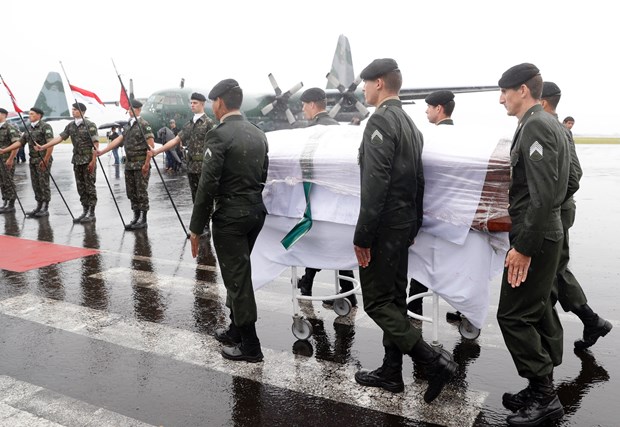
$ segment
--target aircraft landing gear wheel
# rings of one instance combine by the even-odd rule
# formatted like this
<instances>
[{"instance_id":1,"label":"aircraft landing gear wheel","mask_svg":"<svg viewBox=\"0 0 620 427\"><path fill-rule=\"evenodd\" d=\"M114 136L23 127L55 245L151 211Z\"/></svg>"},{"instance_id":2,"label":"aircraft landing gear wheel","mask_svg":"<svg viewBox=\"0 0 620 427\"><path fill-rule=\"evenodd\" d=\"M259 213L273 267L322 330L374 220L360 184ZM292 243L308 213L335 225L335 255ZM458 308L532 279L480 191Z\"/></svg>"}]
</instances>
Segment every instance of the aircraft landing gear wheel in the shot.
<instances>
[{"instance_id":1,"label":"aircraft landing gear wheel","mask_svg":"<svg viewBox=\"0 0 620 427\"><path fill-rule=\"evenodd\" d=\"M333 300L333 308L334 312L340 316L345 316L349 314L351 310L352 306L350 302L347 298L342 298L338 299Z\"/></svg>"},{"instance_id":2,"label":"aircraft landing gear wheel","mask_svg":"<svg viewBox=\"0 0 620 427\"><path fill-rule=\"evenodd\" d=\"M295 337L300 340L307 340L311 336L313 332L311 324L306 319L298 318L293 318L292 332Z\"/></svg>"},{"instance_id":3,"label":"aircraft landing gear wheel","mask_svg":"<svg viewBox=\"0 0 620 427\"><path fill-rule=\"evenodd\" d=\"M470 321L467 318L463 317L460 323L459 328L459 332L463 338L473 340L479 337L481 330L472 325Z\"/></svg>"}]
</instances>

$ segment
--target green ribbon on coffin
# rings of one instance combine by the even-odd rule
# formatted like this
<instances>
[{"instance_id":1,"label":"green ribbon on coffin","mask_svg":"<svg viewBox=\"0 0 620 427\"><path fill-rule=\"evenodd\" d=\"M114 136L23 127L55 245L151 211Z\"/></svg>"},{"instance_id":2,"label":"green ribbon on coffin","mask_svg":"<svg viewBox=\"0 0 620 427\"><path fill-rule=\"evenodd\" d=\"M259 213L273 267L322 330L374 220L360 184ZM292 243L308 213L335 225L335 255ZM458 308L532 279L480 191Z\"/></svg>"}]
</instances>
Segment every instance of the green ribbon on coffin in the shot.
<instances>
[{"instance_id":1,"label":"green ribbon on coffin","mask_svg":"<svg viewBox=\"0 0 620 427\"><path fill-rule=\"evenodd\" d=\"M311 229L312 225L312 221L310 201L310 191L312 187L312 182L303 182L304 193L306 202L306 207L303 216L300 220L287 234L281 241L281 243L287 250L293 245Z\"/></svg>"}]
</instances>

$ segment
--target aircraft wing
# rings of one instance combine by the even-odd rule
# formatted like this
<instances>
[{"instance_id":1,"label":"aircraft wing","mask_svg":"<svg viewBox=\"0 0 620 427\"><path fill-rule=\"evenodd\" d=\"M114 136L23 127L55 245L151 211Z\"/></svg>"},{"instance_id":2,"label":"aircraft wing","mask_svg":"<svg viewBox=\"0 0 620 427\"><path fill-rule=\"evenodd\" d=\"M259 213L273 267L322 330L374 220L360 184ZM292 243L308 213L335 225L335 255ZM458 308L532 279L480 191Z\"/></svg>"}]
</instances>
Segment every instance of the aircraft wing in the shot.
<instances>
[{"instance_id":1,"label":"aircraft wing","mask_svg":"<svg viewBox=\"0 0 620 427\"><path fill-rule=\"evenodd\" d=\"M456 94L461 93L469 93L493 91L497 91L501 88L497 86L465 86L461 87L446 87L424 88L402 88L399 94L399 96L403 104L413 104L414 100L423 99L431 93L440 90L449 90Z\"/></svg>"}]
</instances>

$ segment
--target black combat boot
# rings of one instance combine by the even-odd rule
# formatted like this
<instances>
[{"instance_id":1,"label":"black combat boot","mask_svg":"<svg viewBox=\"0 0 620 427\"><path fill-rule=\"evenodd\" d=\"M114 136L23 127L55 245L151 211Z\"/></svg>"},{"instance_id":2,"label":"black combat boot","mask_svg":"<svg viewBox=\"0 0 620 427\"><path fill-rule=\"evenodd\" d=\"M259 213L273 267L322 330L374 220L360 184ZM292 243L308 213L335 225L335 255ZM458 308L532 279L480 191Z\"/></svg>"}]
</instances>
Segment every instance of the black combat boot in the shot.
<instances>
[{"instance_id":1,"label":"black combat boot","mask_svg":"<svg viewBox=\"0 0 620 427\"><path fill-rule=\"evenodd\" d=\"M537 426L547 421L561 418L564 414L563 407L553 387L553 382L549 376L539 377L529 379L530 396L525 406L518 410L518 412L507 417L507 421L509 425L522 426Z\"/></svg>"},{"instance_id":2,"label":"black combat boot","mask_svg":"<svg viewBox=\"0 0 620 427\"><path fill-rule=\"evenodd\" d=\"M300 290L301 295L306 296L312 296L312 280L307 277L307 275L303 275L298 281L298 285L297 285Z\"/></svg>"},{"instance_id":3,"label":"black combat boot","mask_svg":"<svg viewBox=\"0 0 620 427\"><path fill-rule=\"evenodd\" d=\"M80 223L85 218L88 213L88 206L84 205L83 206L83 211L81 215L73 219L73 223Z\"/></svg>"},{"instance_id":4,"label":"black combat boot","mask_svg":"<svg viewBox=\"0 0 620 427\"><path fill-rule=\"evenodd\" d=\"M5 211L8 205L8 200L4 200L3 206L1 207L0 208L0 214L6 213L5 212Z\"/></svg>"},{"instance_id":5,"label":"black combat boot","mask_svg":"<svg viewBox=\"0 0 620 427\"><path fill-rule=\"evenodd\" d=\"M95 206L89 206L88 209L87 214L82 218L81 223L90 223L95 221L96 220L95 213Z\"/></svg>"},{"instance_id":6,"label":"black combat boot","mask_svg":"<svg viewBox=\"0 0 620 427\"><path fill-rule=\"evenodd\" d=\"M141 211L139 210L134 210L134 216L133 220L129 223L125 225L125 229L128 230L132 230L134 226L138 221L140 219L140 215Z\"/></svg>"},{"instance_id":7,"label":"black combat boot","mask_svg":"<svg viewBox=\"0 0 620 427\"><path fill-rule=\"evenodd\" d=\"M503 406L513 412L516 412L522 408L526 406L532 395L531 389L529 384L524 389L516 393L504 393L502 397L502 402Z\"/></svg>"},{"instance_id":8,"label":"black combat boot","mask_svg":"<svg viewBox=\"0 0 620 427\"><path fill-rule=\"evenodd\" d=\"M446 384L453 378L457 371L458 365L452 360L450 356L443 352L437 352L427 343L422 339L419 340L409 353L415 363L422 367L428 380L428 386L424 396L425 403L430 403L439 395Z\"/></svg>"},{"instance_id":9,"label":"black combat boot","mask_svg":"<svg viewBox=\"0 0 620 427\"><path fill-rule=\"evenodd\" d=\"M355 379L358 384L371 387L380 387L394 393L400 393L404 391L404 384L402 374L402 360L403 356L398 347L392 346L385 346L385 354L382 366L372 371L365 370L361 370L355 373Z\"/></svg>"},{"instance_id":10,"label":"black combat boot","mask_svg":"<svg viewBox=\"0 0 620 427\"><path fill-rule=\"evenodd\" d=\"M261 350L260 342L256 333L255 324L238 327L241 337L241 343L233 347L226 346L222 348L221 353L224 358L236 361L244 361L254 363L262 361L264 356Z\"/></svg>"},{"instance_id":11,"label":"black combat boot","mask_svg":"<svg viewBox=\"0 0 620 427\"><path fill-rule=\"evenodd\" d=\"M8 201L8 205L7 206L2 213L13 213L16 211L15 204L15 199L13 199Z\"/></svg>"},{"instance_id":12,"label":"black combat boot","mask_svg":"<svg viewBox=\"0 0 620 427\"><path fill-rule=\"evenodd\" d=\"M38 218L43 217L47 217L49 216L48 205L49 207L49 202L43 202L40 210L33 215Z\"/></svg>"},{"instance_id":13,"label":"black combat boot","mask_svg":"<svg viewBox=\"0 0 620 427\"><path fill-rule=\"evenodd\" d=\"M147 211L141 211L141 214L139 220L133 225L132 229L143 229L148 227L147 220Z\"/></svg>"},{"instance_id":14,"label":"black combat boot","mask_svg":"<svg viewBox=\"0 0 620 427\"><path fill-rule=\"evenodd\" d=\"M26 213L26 217L33 218L42 208L43 203L41 202L37 202L37 205L35 209Z\"/></svg>"},{"instance_id":15,"label":"black combat boot","mask_svg":"<svg viewBox=\"0 0 620 427\"><path fill-rule=\"evenodd\" d=\"M217 341L226 345L235 346L242 343L240 331L234 324L232 312L229 317L231 321L228 328L220 328L216 330L214 336Z\"/></svg>"},{"instance_id":16,"label":"black combat boot","mask_svg":"<svg viewBox=\"0 0 620 427\"><path fill-rule=\"evenodd\" d=\"M583 338L580 340L575 341L574 345L576 349L585 349L590 347L596 343L599 338L605 336L613 327L610 322L600 317L586 304L572 311L580 318L584 325Z\"/></svg>"}]
</instances>

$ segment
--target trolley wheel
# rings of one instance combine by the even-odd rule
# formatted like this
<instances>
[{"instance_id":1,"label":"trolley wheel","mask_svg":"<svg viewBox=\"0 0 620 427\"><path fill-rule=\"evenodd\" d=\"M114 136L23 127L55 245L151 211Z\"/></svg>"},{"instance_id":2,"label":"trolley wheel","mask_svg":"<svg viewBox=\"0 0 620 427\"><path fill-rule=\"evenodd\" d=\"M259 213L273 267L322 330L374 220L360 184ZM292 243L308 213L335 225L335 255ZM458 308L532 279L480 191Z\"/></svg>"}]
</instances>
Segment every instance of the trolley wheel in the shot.
<instances>
[{"instance_id":1,"label":"trolley wheel","mask_svg":"<svg viewBox=\"0 0 620 427\"><path fill-rule=\"evenodd\" d=\"M333 308L334 312L340 316L345 316L349 314L351 310L352 306L350 301L346 298L342 298L338 299L333 300Z\"/></svg>"},{"instance_id":2,"label":"trolley wheel","mask_svg":"<svg viewBox=\"0 0 620 427\"><path fill-rule=\"evenodd\" d=\"M298 318L294 318L292 326L292 332L295 337L300 340L307 340L311 336L313 332L311 324L306 319Z\"/></svg>"},{"instance_id":3,"label":"trolley wheel","mask_svg":"<svg viewBox=\"0 0 620 427\"><path fill-rule=\"evenodd\" d=\"M470 321L467 318L463 317L459 325L459 332L463 338L473 340L479 337L481 330L472 325Z\"/></svg>"}]
</instances>

